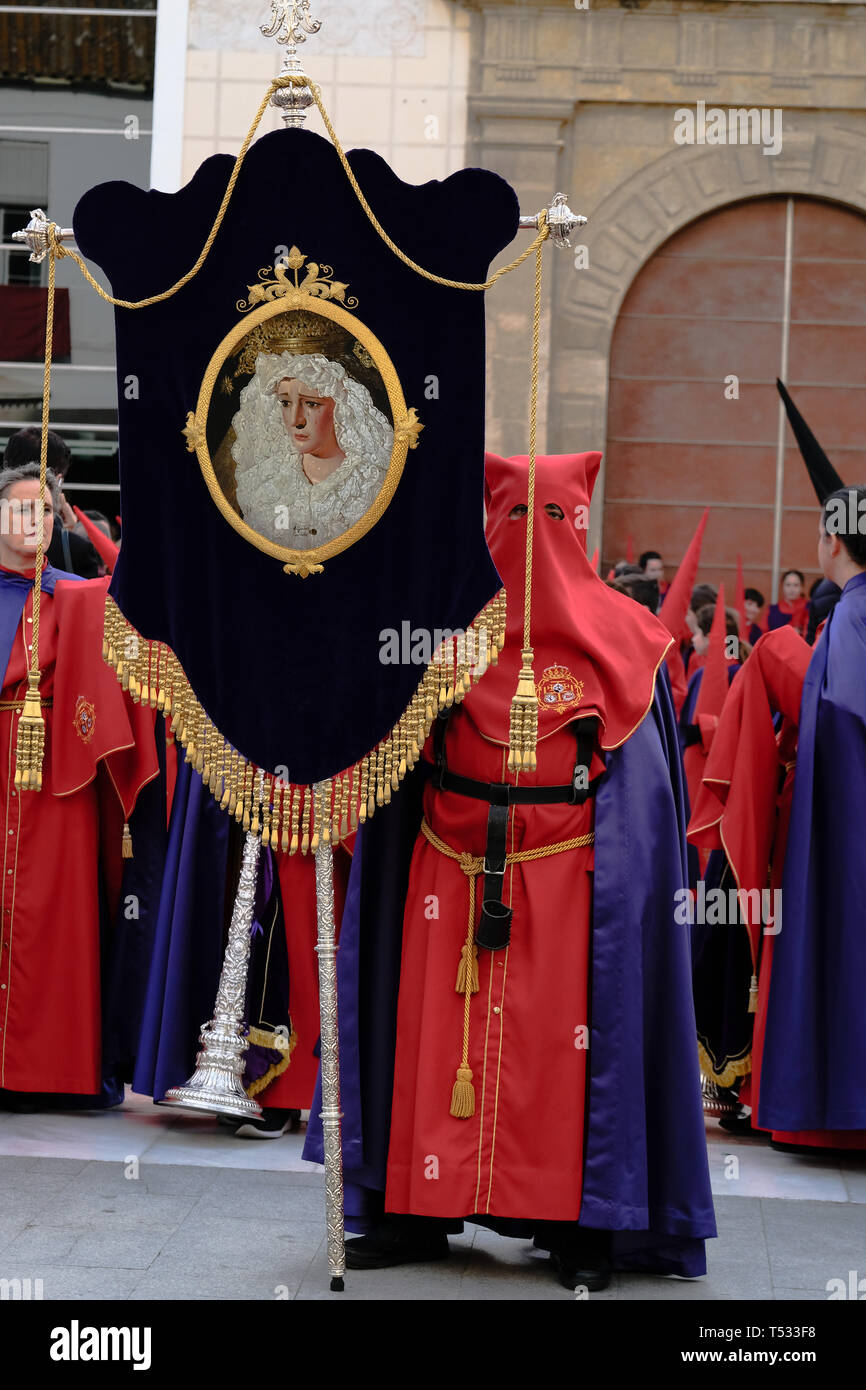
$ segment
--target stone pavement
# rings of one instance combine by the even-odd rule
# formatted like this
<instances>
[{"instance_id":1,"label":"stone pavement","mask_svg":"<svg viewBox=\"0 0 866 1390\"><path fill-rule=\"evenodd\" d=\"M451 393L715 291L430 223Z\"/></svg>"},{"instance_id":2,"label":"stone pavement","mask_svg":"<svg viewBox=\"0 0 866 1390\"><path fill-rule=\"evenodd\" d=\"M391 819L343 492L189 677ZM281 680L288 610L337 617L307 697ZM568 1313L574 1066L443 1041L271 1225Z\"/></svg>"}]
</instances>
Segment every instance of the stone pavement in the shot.
<instances>
[{"instance_id":1,"label":"stone pavement","mask_svg":"<svg viewBox=\"0 0 866 1390\"><path fill-rule=\"evenodd\" d=\"M157 1108L134 1097L121 1110L98 1115L0 1116L0 1279L42 1279L43 1298L96 1300L329 1299L325 1249L322 1170L300 1159L301 1135L268 1142L237 1141L210 1118ZM709 1245L709 1273L698 1282L620 1274L599 1300L827 1299L828 1280L866 1277L866 1162L860 1159L816 1160L775 1153L756 1140L732 1140L710 1122L707 1132L720 1237ZM345 1300L555 1300L575 1297L556 1283L545 1260L524 1241L504 1239L470 1225L463 1236L452 1238L452 1258L444 1263L346 1275Z\"/></svg>"}]
</instances>

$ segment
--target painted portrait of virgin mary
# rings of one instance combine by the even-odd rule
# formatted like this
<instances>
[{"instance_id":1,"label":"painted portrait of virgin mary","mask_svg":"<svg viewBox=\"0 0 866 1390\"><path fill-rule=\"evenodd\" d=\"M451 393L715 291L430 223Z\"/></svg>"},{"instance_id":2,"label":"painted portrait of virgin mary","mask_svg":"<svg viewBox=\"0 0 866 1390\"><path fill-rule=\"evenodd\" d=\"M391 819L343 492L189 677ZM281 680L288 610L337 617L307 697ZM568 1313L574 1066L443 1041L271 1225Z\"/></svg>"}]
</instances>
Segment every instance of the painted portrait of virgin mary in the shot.
<instances>
[{"instance_id":1,"label":"painted portrait of virgin mary","mask_svg":"<svg viewBox=\"0 0 866 1390\"><path fill-rule=\"evenodd\" d=\"M319 352L259 353L252 378L240 393L239 408L231 421L235 439L231 447L237 506L244 521L260 535L285 547L302 550L323 545L346 532L365 515L381 490L390 463L394 435L393 426L374 402L370 390L340 362Z\"/></svg>"}]
</instances>

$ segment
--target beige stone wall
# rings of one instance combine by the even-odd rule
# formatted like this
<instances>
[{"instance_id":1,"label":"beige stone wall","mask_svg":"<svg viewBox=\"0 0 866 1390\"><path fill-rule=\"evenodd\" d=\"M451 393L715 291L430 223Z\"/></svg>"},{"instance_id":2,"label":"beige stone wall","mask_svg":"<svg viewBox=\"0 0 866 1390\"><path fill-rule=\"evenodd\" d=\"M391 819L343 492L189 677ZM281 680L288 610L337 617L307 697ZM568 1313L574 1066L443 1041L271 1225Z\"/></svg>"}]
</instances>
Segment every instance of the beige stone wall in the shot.
<instances>
[{"instance_id":1,"label":"beige stone wall","mask_svg":"<svg viewBox=\"0 0 866 1390\"><path fill-rule=\"evenodd\" d=\"M311 7L325 18L321 32L308 40L300 53L322 90L325 105L344 148L370 147L385 157L400 176L413 184L443 177L465 165L470 15L448 0L415 0L414 6L387 6L368 12L368 22L354 33L349 26L359 7L337 0ZM255 19L233 20L237 5L226 0L192 0L184 120L184 181L189 179L202 160L217 152L237 153L267 86L282 64L283 48L259 35ZM280 128L280 116L275 110L264 117L260 131ZM307 127L325 135L317 110L308 117Z\"/></svg>"},{"instance_id":2,"label":"beige stone wall","mask_svg":"<svg viewBox=\"0 0 866 1390\"><path fill-rule=\"evenodd\" d=\"M790 193L829 198L866 211L866 8L862 5L754 0L650 0L628 9L617 0L589 0L590 9L577 9L573 0L471 0L477 15L469 98L469 161L497 170L515 186L525 211L543 204L559 189L569 194L571 207L591 219L576 239L586 247L588 266L577 269L573 253L550 250L545 262L543 350L548 367L539 444L553 453L605 447L610 341L621 302L640 267L670 235L707 211L749 196ZM508 276L489 297L489 447L503 453L525 451L531 275ZM702 101L712 106L782 108L782 153L766 157L758 146L677 145L673 140L674 110ZM604 479L598 485L590 546L598 541Z\"/></svg>"}]
</instances>

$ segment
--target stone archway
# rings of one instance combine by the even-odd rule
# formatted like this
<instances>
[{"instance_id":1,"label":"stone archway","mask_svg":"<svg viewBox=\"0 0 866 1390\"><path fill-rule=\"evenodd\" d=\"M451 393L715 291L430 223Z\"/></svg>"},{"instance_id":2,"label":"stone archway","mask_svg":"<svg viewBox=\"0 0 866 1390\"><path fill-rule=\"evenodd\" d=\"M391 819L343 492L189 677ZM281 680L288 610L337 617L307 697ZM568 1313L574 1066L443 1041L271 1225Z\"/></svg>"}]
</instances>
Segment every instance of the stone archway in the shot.
<instances>
[{"instance_id":1,"label":"stone archway","mask_svg":"<svg viewBox=\"0 0 866 1390\"><path fill-rule=\"evenodd\" d=\"M854 482L866 473L866 254L866 222L861 212L826 200L775 196L729 203L677 231L639 270L620 308L610 348L604 527L606 562L622 557L631 534L636 549L659 548L672 565L682 553L706 504L712 509L701 560L701 578L733 588L738 552L744 560L745 582L770 595L778 568L792 565L815 577L815 496L783 418L773 381L781 374L844 479Z\"/></svg>"},{"instance_id":2,"label":"stone archway","mask_svg":"<svg viewBox=\"0 0 866 1390\"><path fill-rule=\"evenodd\" d=\"M788 194L836 202L866 213L866 133L844 126L834 113L800 113L800 127L786 131L782 153L769 157L753 146L686 146L673 149L618 184L595 208L581 238L589 256L586 269L575 269L573 264L557 266L549 418L548 448L563 452L576 447L604 447L607 435L610 345L616 321L625 296L642 266L676 232L706 213L746 199ZM590 547L601 541L605 483L604 464L595 495Z\"/></svg>"}]
</instances>

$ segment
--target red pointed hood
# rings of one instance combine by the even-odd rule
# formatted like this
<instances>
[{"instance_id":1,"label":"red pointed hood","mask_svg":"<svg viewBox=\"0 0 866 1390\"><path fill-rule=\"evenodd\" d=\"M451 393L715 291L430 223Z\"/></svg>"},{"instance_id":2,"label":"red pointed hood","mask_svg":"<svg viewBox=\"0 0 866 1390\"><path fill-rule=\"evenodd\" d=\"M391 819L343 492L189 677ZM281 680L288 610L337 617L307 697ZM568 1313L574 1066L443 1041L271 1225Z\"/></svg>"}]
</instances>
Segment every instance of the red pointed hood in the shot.
<instances>
[{"instance_id":1,"label":"red pointed hood","mask_svg":"<svg viewBox=\"0 0 866 1390\"><path fill-rule=\"evenodd\" d=\"M709 515L709 508L706 508L703 514L676 574L667 591L659 615L660 619L675 638L680 639L685 623L685 617L696 581L703 539Z\"/></svg>"},{"instance_id":2,"label":"red pointed hood","mask_svg":"<svg viewBox=\"0 0 866 1390\"><path fill-rule=\"evenodd\" d=\"M585 531L574 525L588 507L601 459L600 452L537 458L532 587L532 639L536 682L539 698L539 740L577 717L597 713L602 725L600 743L606 750L621 745L641 722L651 706L657 671L672 638L650 611L607 586L594 571L585 550ZM508 745L510 704L517 685L523 639L526 515L512 519L510 513L527 500L527 456L506 459L486 454L487 534L489 548L507 591L506 643L497 666L487 672L466 698L464 705L481 733L494 742ZM564 512L561 520L554 519L544 509L554 503Z\"/></svg>"},{"instance_id":3,"label":"red pointed hood","mask_svg":"<svg viewBox=\"0 0 866 1390\"><path fill-rule=\"evenodd\" d=\"M695 706L694 722L698 723L701 715L719 717L728 692L728 661L725 650L727 632L724 583L719 588L709 639L709 643L701 686Z\"/></svg>"}]
</instances>

